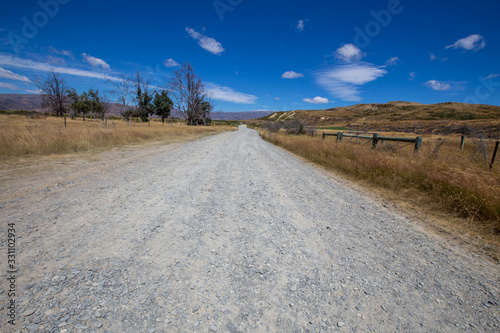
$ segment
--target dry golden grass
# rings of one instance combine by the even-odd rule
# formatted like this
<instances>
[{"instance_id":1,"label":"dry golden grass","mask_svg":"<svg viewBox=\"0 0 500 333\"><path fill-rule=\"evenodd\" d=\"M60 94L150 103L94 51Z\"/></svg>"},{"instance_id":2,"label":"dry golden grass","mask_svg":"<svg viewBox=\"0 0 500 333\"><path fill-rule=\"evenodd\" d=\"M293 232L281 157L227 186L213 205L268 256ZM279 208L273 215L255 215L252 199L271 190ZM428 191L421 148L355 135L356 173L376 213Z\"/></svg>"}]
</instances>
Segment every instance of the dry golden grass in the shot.
<instances>
[{"instance_id":1,"label":"dry golden grass","mask_svg":"<svg viewBox=\"0 0 500 333\"><path fill-rule=\"evenodd\" d=\"M230 130L236 128L225 126L199 126L195 127L177 123L173 126L156 121L149 123L143 123L133 122L131 127L124 120L109 120L107 129L103 122L87 120L87 121L67 119L67 124L65 128L63 119L52 117L32 119L28 117L13 115L0 115L0 157L3 161L24 157L79 152L110 148L114 147L151 141L170 141L174 138L178 139L183 138L187 139L218 132Z\"/></svg>"},{"instance_id":2,"label":"dry golden grass","mask_svg":"<svg viewBox=\"0 0 500 333\"><path fill-rule=\"evenodd\" d=\"M315 137L287 135L283 133L270 133L260 129L261 136L269 141L318 164L337 171L354 179L360 180L373 186L387 190L418 207L424 206L429 209L462 218L464 225L486 236L496 244L500 246L500 157L492 171L488 168L489 163L472 158L475 148L472 141L467 141L464 150L460 150L460 138L446 139L436 153L435 150L440 141L430 138L424 138L423 147L418 155L414 155L412 146L399 149L393 143L386 143L374 151L370 144L364 145L345 142L337 142L332 136L322 140L321 135ZM490 159L494 142L489 142L488 148Z\"/></svg>"}]
</instances>

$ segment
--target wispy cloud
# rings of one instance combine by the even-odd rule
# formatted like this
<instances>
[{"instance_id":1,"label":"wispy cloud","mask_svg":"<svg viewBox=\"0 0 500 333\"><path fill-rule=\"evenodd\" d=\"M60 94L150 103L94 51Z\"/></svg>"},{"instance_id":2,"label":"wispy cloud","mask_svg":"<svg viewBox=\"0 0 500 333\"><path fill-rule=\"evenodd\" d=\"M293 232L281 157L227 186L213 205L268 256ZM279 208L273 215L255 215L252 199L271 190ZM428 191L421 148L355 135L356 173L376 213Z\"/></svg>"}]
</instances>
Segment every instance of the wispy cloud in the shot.
<instances>
[{"instance_id":1,"label":"wispy cloud","mask_svg":"<svg viewBox=\"0 0 500 333\"><path fill-rule=\"evenodd\" d=\"M31 81L28 77L14 73L13 72L0 67L0 78L4 78L14 80L31 83Z\"/></svg>"},{"instance_id":2,"label":"wispy cloud","mask_svg":"<svg viewBox=\"0 0 500 333\"><path fill-rule=\"evenodd\" d=\"M13 84L2 82L0 82L0 88L4 88L12 90L20 90L22 89Z\"/></svg>"},{"instance_id":3,"label":"wispy cloud","mask_svg":"<svg viewBox=\"0 0 500 333\"><path fill-rule=\"evenodd\" d=\"M409 73L410 78L409 79L409 80L413 80L415 78L416 74L415 72L413 72Z\"/></svg>"},{"instance_id":4,"label":"wispy cloud","mask_svg":"<svg viewBox=\"0 0 500 333\"><path fill-rule=\"evenodd\" d=\"M399 57L393 57L388 60L387 59L386 65L389 66L393 66L398 65L396 64L400 61Z\"/></svg>"},{"instance_id":5,"label":"wispy cloud","mask_svg":"<svg viewBox=\"0 0 500 333\"><path fill-rule=\"evenodd\" d=\"M46 57L46 61L52 64L57 65L66 65L66 60L64 58L60 57L53 56L51 55L47 55Z\"/></svg>"},{"instance_id":6,"label":"wispy cloud","mask_svg":"<svg viewBox=\"0 0 500 333\"><path fill-rule=\"evenodd\" d=\"M221 53L225 51L220 42L210 37L208 37L202 34L197 32L193 29L188 27L185 28L186 31L193 39L198 40L198 44L204 49L209 52L216 55L220 55Z\"/></svg>"},{"instance_id":7,"label":"wispy cloud","mask_svg":"<svg viewBox=\"0 0 500 333\"><path fill-rule=\"evenodd\" d=\"M103 60L89 55L85 53L83 53L82 56L86 62L87 62L93 66L96 67L102 67L103 69L110 70L110 66Z\"/></svg>"},{"instance_id":8,"label":"wispy cloud","mask_svg":"<svg viewBox=\"0 0 500 333\"><path fill-rule=\"evenodd\" d=\"M335 53L335 57L345 62L349 62L360 61L363 57L364 55L358 47L352 44L347 44L337 49Z\"/></svg>"},{"instance_id":9,"label":"wispy cloud","mask_svg":"<svg viewBox=\"0 0 500 333\"><path fill-rule=\"evenodd\" d=\"M452 48L456 49L461 48L468 51L468 50L472 50L476 51L481 49L485 47L486 45L484 38L480 35L478 34L474 34L467 37L458 40L453 44L446 46L446 49L451 48Z\"/></svg>"},{"instance_id":10,"label":"wispy cloud","mask_svg":"<svg viewBox=\"0 0 500 333\"><path fill-rule=\"evenodd\" d=\"M48 72L53 71L57 73L85 77L101 79L105 80L108 79L115 81L120 81L121 79L116 77L110 76L100 73L72 68L66 67L56 66L52 66L48 64L34 61L27 59L22 59L15 57L7 55L0 55L0 65L9 66L19 68L24 68L33 70L40 71Z\"/></svg>"},{"instance_id":11,"label":"wispy cloud","mask_svg":"<svg viewBox=\"0 0 500 333\"><path fill-rule=\"evenodd\" d=\"M304 26L305 28L304 24L305 24L304 20L299 20L296 27L297 31L301 32L304 31Z\"/></svg>"},{"instance_id":12,"label":"wispy cloud","mask_svg":"<svg viewBox=\"0 0 500 333\"><path fill-rule=\"evenodd\" d=\"M500 74L491 74L484 78L484 80L494 79L492 78L500 77Z\"/></svg>"},{"instance_id":13,"label":"wispy cloud","mask_svg":"<svg viewBox=\"0 0 500 333\"><path fill-rule=\"evenodd\" d=\"M338 97L345 101L359 101L361 100L359 87L387 74L386 70L369 63L361 62L360 63L348 64L338 66L332 69L320 71L317 75L316 82L322 87L333 95Z\"/></svg>"},{"instance_id":14,"label":"wispy cloud","mask_svg":"<svg viewBox=\"0 0 500 333\"><path fill-rule=\"evenodd\" d=\"M180 64L171 58L164 60L164 64L165 66L170 68L175 67L179 67L180 65Z\"/></svg>"},{"instance_id":15,"label":"wispy cloud","mask_svg":"<svg viewBox=\"0 0 500 333\"><path fill-rule=\"evenodd\" d=\"M448 60L450 58L442 58L438 57L432 53L429 53L430 56L430 60L433 61L439 61L444 62Z\"/></svg>"},{"instance_id":16,"label":"wispy cloud","mask_svg":"<svg viewBox=\"0 0 500 333\"><path fill-rule=\"evenodd\" d=\"M292 70L293 71L287 71L283 73L281 77L287 79L293 79L305 77L304 76L302 73L298 73Z\"/></svg>"},{"instance_id":17,"label":"wispy cloud","mask_svg":"<svg viewBox=\"0 0 500 333\"><path fill-rule=\"evenodd\" d=\"M49 52L52 53L66 56L73 57L73 53L71 51L67 50L59 50L51 46L49 48Z\"/></svg>"},{"instance_id":18,"label":"wispy cloud","mask_svg":"<svg viewBox=\"0 0 500 333\"><path fill-rule=\"evenodd\" d=\"M216 100L236 103L241 104L255 104L256 100L257 100L257 96L252 95L238 92L229 87L221 86L211 82L205 84L206 90L210 97Z\"/></svg>"},{"instance_id":19,"label":"wispy cloud","mask_svg":"<svg viewBox=\"0 0 500 333\"><path fill-rule=\"evenodd\" d=\"M451 89L452 88L450 83L436 80L430 80L423 84L426 86L436 91L446 91Z\"/></svg>"},{"instance_id":20,"label":"wispy cloud","mask_svg":"<svg viewBox=\"0 0 500 333\"><path fill-rule=\"evenodd\" d=\"M329 100L327 98L323 98L323 97L318 96L311 99L312 98L304 98L303 101L314 104L324 104L329 103Z\"/></svg>"}]
</instances>

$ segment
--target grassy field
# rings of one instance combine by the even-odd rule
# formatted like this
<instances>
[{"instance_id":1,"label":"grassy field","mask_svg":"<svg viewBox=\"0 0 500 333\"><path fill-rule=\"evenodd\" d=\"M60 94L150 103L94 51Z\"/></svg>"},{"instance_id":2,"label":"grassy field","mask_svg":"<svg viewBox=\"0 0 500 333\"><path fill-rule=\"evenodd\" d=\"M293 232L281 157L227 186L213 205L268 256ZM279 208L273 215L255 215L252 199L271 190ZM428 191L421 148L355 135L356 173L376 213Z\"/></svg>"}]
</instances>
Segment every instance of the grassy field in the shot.
<instances>
[{"instance_id":1,"label":"grassy field","mask_svg":"<svg viewBox=\"0 0 500 333\"><path fill-rule=\"evenodd\" d=\"M84 123L81 119L73 120L67 117L67 123L65 128L63 119L54 117L37 117L33 118L19 115L0 115L0 158L4 160L18 159L24 157L89 151L152 141L174 142L183 139L189 139L213 133L236 129L236 127L222 125L218 126L189 126L179 123L174 123L172 127L170 123L163 124L159 121L153 121L149 123L133 122L131 127L125 120L109 120L107 126L101 121L93 121L88 119Z\"/></svg>"},{"instance_id":2,"label":"grassy field","mask_svg":"<svg viewBox=\"0 0 500 333\"><path fill-rule=\"evenodd\" d=\"M260 133L263 138L294 153L325 167L375 188L383 190L404 201L408 202L417 209L425 207L425 210L439 212L451 217L458 218L461 227L488 238L496 245L500 245L500 159L491 171L487 162L480 160L475 152L476 145L472 140L467 141L464 150L460 150L460 136L439 141L434 137L424 138L423 146L419 154L415 156L412 145L399 149L399 144L386 143L374 151L369 144L364 145L345 142L338 142L331 136L322 141L321 134L314 137L289 135L282 133L271 133L261 128ZM489 159L493 150L494 142L488 142Z\"/></svg>"}]
</instances>

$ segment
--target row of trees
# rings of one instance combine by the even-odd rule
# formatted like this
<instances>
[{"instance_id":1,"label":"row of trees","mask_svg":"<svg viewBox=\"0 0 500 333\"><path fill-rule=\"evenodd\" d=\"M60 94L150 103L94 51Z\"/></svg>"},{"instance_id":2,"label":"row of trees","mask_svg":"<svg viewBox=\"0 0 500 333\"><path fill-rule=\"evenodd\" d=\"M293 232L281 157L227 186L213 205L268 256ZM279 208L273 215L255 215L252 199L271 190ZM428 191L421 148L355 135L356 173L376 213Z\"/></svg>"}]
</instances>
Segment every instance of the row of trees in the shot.
<instances>
[{"instance_id":1,"label":"row of trees","mask_svg":"<svg viewBox=\"0 0 500 333\"><path fill-rule=\"evenodd\" d=\"M213 105L205 90L203 83L195 73L191 65L185 63L180 69L175 72L173 77L163 89L152 90L148 80L143 79L138 72L133 80L123 74L118 80L105 81L113 87L106 92L113 97L120 107L122 116L128 119L135 117L147 122L150 116L156 115L161 118L163 122L168 118L175 106L178 115L184 117L188 125L207 125L211 123L210 115L213 109ZM72 110L75 117L80 113L85 121L85 115L91 114L102 119L111 111L111 104L107 96L96 90L91 89L87 92L77 93L75 89L67 86L64 80L59 74L51 72L43 82L39 77L34 80L42 97L42 107L52 112L58 116L64 116ZM135 86L135 96L132 103L130 103L131 93Z\"/></svg>"}]
</instances>

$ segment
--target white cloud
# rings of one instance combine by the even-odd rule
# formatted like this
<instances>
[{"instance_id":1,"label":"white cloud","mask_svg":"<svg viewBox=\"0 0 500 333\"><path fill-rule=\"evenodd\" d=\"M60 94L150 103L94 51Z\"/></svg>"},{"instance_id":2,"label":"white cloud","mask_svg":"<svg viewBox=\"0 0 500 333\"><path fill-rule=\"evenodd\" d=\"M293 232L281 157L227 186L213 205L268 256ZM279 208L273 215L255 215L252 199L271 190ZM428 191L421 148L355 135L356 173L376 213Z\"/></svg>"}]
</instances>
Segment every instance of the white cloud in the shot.
<instances>
[{"instance_id":1,"label":"white cloud","mask_svg":"<svg viewBox=\"0 0 500 333\"><path fill-rule=\"evenodd\" d=\"M432 88L433 90L440 91L444 91L452 89L450 83L436 80L430 80L423 84L426 86Z\"/></svg>"},{"instance_id":2,"label":"white cloud","mask_svg":"<svg viewBox=\"0 0 500 333\"><path fill-rule=\"evenodd\" d=\"M32 94L40 94L40 91L36 89L33 90L25 89L25 92Z\"/></svg>"},{"instance_id":3,"label":"white cloud","mask_svg":"<svg viewBox=\"0 0 500 333\"><path fill-rule=\"evenodd\" d=\"M386 70L369 63L360 62L362 63L342 65L329 70L324 70L317 73L316 82L326 90L345 101L357 101L361 100L359 86L363 85L387 74Z\"/></svg>"},{"instance_id":4,"label":"white cloud","mask_svg":"<svg viewBox=\"0 0 500 333\"><path fill-rule=\"evenodd\" d=\"M335 53L336 58L346 62L360 61L363 57L364 55L358 47L352 44L347 44L337 49Z\"/></svg>"},{"instance_id":5,"label":"white cloud","mask_svg":"<svg viewBox=\"0 0 500 333\"><path fill-rule=\"evenodd\" d=\"M462 48L466 50L472 50L476 51L481 49L485 47L486 45L484 38L480 35L478 34L474 34L467 37L458 40L453 44L446 46L446 49L450 48L459 49L457 48Z\"/></svg>"},{"instance_id":6,"label":"white cloud","mask_svg":"<svg viewBox=\"0 0 500 333\"><path fill-rule=\"evenodd\" d=\"M218 85L214 83L205 83L206 92L210 95L209 96L215 100L230 102L241 104L255 104L256 100L257 100L257 96L252 95L238 92L234 91L232 88Z\"/></svg>"},{"instance_id":7,"label":"white cloud","mask_svg":"<svg viewBox=\"0 0 500 333\"><path fill-rule=\"evenodd\" d=\"M14 73L8 70L4 69L0 67L0 78L4 78L14 80L31 83L31 81L28 77Z\"/></svg>"},{"instance_id":8,"label":"white cloud","mask_svg":"<svg viewBox=\"0 0 500 333\"><path fill-rule=\"evenodd\" d=\"M399 57L393 57L388 60L387 59L386 65L389 66L393 66L398 65L396 64L400 61Z\"/></svg>"},{"instance_id":9,"label":"white cloud","mask_svg":"<svg viewBox=\"0 0 500 333\"><path fill-rule=\"evenodd\" d=\"M0 82L0 88L4 88L12 90L21 90L21 89L13 84L8 83Z\"/></svg>"},{"instance_id":10,"label":"white cloud","mask_svg":"<svg viewBox=\"0 0 500 333\"><path fill-rule=\"evenodd\" d=\"M173 67L179 67L180 65L180 64L171 58L170 58L166 60L165 59L164 64L165 66L170 68Z\"/></svg>"},{"instance_id":11,"label":"white cloud","mask_svg":"<svg viewBox=\"0 0 500 333\"><path fill-rule=\"evenodd\" d=\"M100 73L84 70L77 69L66 67L51 66L51 65L34 61L27 59L22 59L14 57L7 55L0 55L0 65L11 66L11 67L31 69L33 70L40 71L48 72L53 71L57 73L85 77L101 79L105 80L108 79L115 81L120 81L121 79L116 77L110 76Z\"/></svg>"},{"instance_id":12,"label":"white cloud","mask_svg":"<svg viewBox=\"0 0 500 333\"><path fill-rule=\"evenodd\" d=\"M329 100L326 98L322 98L324 97L317 96L312 99L310 98L304 98L303 101L314 104L324 104L329 103Z\"/></svg>"},{"instance_id":13,"label":"white cloud","mask_svg":"<svg viewBox=\"0 0 500 333\"><path fill-rule=\"evenodd\" d=\"M299 20L297 25L296 29L300 32L304 31L304 20Z\"/></svg>"},{"instance_id":14,"label":"white cloud","mask_svg":"<svg viewBox=\"0 0 500 333\"><path fill-rule=\"evenodd\" d=\"M281 98L280 97L276 97L275 100L281 100Z\"/></svg>"},{"instance_id":15,"label":"white cloud","mask_svg":"<svg viewBox=\"0 0 500 333\"><path fill-rule=\"evenodd\" d=\"M103 60L89 55L85 53L83 53L82 56L86 62L87 61L90 64L95 67L101 67L104 69L110 70L110 66Z\"/></svg>"},{"instance_id":16,"label":"white cloud","mask_svg":"<svg viewBox=\"0 0 500 333\"><path fill-rule=\"evenodd\" d=\"M73 57L73 53L71 51L67 50L58 50L55 48L51 46L49 48L49 52L57 54L66 56Z\"/></svg>"},{"instance_id":17,"label":"white cloud","mask_svg":"<svg viewBox=\"0 0 500 333\"><path fill-rule=\"evenodd\" d=\"M287 71L284 73L283 73L281 77L286 79L290 79L301 78L305 76L301 73L298 73L292 70L293 71Z\"/></svg>"},{"instance_id":18,"label":"white cloud","mask_svg":"<svg viewBox=\"0 0 500 333\"><path fill-rule=\"evenodd\" d=\"M202 34L195 31L194 29L186 27L185 29L188 33L193 39L198 40L198 44L204 49L209 52L216 55L220 55L221 53L225 51L221 44L221 43L210 37L208 37Z\"/></svg>"},{"instance_id":19,"label":"white cloud","mask_svg":"<svg viewBox=\"0 0 500 333\"><path fill-rule=\"evenodd\" d=\"M494 79L492 78L500 77L500 74L491 74L484 78L484 80Z\"/></svg>"},{"instance_id":20,"label":"white cloud","mask_svg":"<svg viewBox=\"0 0 500 333\"><path fill-rule=\"evenodd\" d=\"M416 74L414 73L416 72L411 72L410 74L409 72L410 80L413 80L414 79Z\"/></svg>"}]
</instances>

